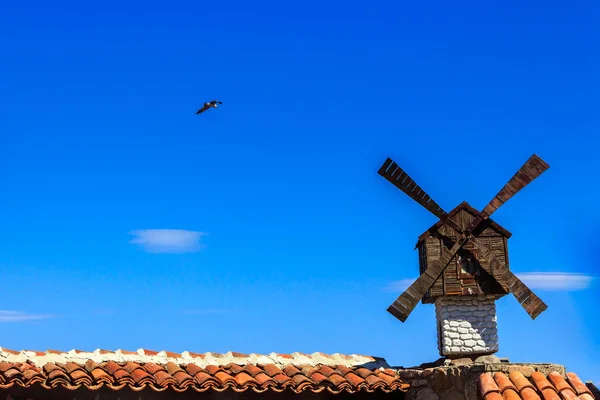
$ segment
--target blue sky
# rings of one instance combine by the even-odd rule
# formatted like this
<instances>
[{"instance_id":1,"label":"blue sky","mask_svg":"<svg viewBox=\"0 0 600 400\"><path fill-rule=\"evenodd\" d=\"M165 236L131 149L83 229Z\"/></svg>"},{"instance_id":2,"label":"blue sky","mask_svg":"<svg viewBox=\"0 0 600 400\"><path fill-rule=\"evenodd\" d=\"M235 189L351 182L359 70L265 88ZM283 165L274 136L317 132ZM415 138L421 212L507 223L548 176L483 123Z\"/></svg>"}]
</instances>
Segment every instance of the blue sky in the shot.
<instances>
[{"instance_id":1,"label":"blue sky","mask_svg":"<svg viewBox=\"0 0 600 400\"><path fill-rule=\"evenodd\" d=\"M394 159L447 211L465 199L480 210L534 151L552 166L545 174L495 213L494 219L513 233L509 243L512 271L538 274L529 280L550 308L533 322L510 295L498 301L500 355L516 362L556 362L588 379L600 382L600 325L598 316L600 247L597 199L600 195L598 150L599 106L598 6L592 2L461 2L245 2L54 2L7 3L0 15L3 60L0 64L0 183L0 268L3 278L0 346L15 349L139 349L206 352L338 352L383 356L393 365L409 366L437 359L434 306L420 304L404 325L384 311L399 293L398 282L418 276L416 237L437 220L375 173L388 155ZM194 116L202 101L222 99L222 108Z\"/></svg>"}]
</instances>

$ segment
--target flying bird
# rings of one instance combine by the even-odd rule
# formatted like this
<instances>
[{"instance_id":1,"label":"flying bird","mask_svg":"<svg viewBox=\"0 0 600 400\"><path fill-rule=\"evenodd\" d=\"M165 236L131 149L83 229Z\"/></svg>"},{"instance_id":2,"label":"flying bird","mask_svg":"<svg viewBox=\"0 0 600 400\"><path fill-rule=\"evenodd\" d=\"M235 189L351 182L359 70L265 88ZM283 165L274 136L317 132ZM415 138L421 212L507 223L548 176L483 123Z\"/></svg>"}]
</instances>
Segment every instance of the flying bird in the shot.
<instances>
[{"instance_id":1,"label":"flying bird","mask_svg":"<svg viewBox=\"0 0 600 400\"><path fill-rule=\"evenodd\" d=\"M220 101L215 100L208 102L204 103L203 107L199 109L196 113L197 114L199 114L209 109L210 108L218 108L218 104L219 105L223 103Z\"/></svg>"}]
</instances>

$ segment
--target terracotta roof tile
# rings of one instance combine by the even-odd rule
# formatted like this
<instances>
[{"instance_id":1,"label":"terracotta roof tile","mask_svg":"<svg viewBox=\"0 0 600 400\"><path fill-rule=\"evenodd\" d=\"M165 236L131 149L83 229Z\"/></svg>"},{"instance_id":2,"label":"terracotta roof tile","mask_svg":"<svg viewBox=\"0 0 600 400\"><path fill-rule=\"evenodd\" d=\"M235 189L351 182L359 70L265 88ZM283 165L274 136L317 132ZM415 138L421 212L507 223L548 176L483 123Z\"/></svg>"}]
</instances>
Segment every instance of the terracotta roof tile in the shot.
<instances>
[{"instance_id":1,"label":"terracotta roof tile","mask_svg":"<svg viewBox=\"0 0 600 400\"><path fill-rule=\"evenodd\" d=\"M544 390L544 389L551 388L552 390L556 390L546 377L546 376L538 371L537 371L533 373L531 377L535 385L540 392Z\"/></svg>"},{"instance_id":2,"label":"terracotta roof tile","mask_svg":"<svg viewBox=\"0 0 600 400\"><path fill-rule=\"evenodd\" d=\"M573 391L573 389L567 382L559 373L555 372L550 372L547 377L553 384L557 389L560 392L566 389L569 390Z\"/></svg>"},{"instance_id":3,"label":"terracotta roof tile","mask_svg":"<svg viewBox=\"0 0 600 400\"><path fill-rule=\"evenodd\" d=\"M293 381L292 378L282 373L281 373L274 376L273 375L273 379L282 386L284 387L291 383Z\"/></svg>"},{"instance_id":4,"label":"terracotta roof tile","mask_svg":"<svg viewBox=\"0 0 600 400\"><path fill-rule=\"evenodd\" d=\"M49 389L60 386L73 390L82 387L91 390L107 387L116 390L127 387L135 391L149 388L156 391L170 390L179 391L192 390L200 392L211 390L231 390L241 392L250 389L256 392L292 390L295 394L304 391L320 392L326 390L332 393L382 390L387 392L408 390L409 385L402 381L395 370L389 369L383 360L364 356L315 353L311 355L299 353L285 355L273 353L266 355L231 353L222 354L214 353L199 354L190 352L176 353L140 349L136 352L119 350L113 352L99 349L93 352L75 350L64 352L54 350L45 352L23 351L19 352L0 348L0 389L5 389L15 384L25 387L38 383L44 388ZM365 364L374 365L374 368L363 368Z\"/></svg>"},{"instance_id":5,"label":"terracotta roof tile","mask_svg":"<svg viewBox=\"0 0 600 400\"><path fill-rule=\"evenodd\" d=\"M525 377L521 372L514 371L507 375L501 372L497 372L492 375L486 373L479 375L479 387L482 400L499 400L498 393L505 400L599 400L595 399L590 389L573 373L566 373L567 380L557 372L551 372L546 375L540 372L533 372L530 378Z\"/></svg>"},{"instance_id":6,"label":"terracotta roof tile","mask_svg":"<svg viewBox=\"0 0 600 400\"><path fill-rule=\"evenodd\" d=\"M353 386L358 387L366 382L365 381L365 380L356 374L352 372L349 373L345 375L346 378Z\"/></svg>"},{"instance_id":7,"label":"terracotta roof tile","mask_svg":"<svg viewBox=\"0 0 600 400\"><path fill-rule=\"evenodd\" d=\"M216 383L216 379L211 375L203 371L201 371L194 375L194 379L200 386L204 385L207 381L211 381L215 383Z\"/></svg>"},{"instance_id":8,"label":"terracotta roof tile","mask_svg":"<svg viewBox=\"0 0 600 400\"><path fill-rule=\"evenodd\" d=\"M297 374L293 376L292 379L297 385L300 385L304 383L309 383L312 381L309 379L304 375L300 374Z\"/></svg>"},{"instance_id":9,"label":"terracotta roof tile","mask_svg":"<svg viewBox=\"0 0 600 400\"><path fill-rule=\"evenodd\" d=\"M348 385L349 383L346 378L336 373L329 376L328 378L333 384L337 386L341 386ZM393 382L390 381L386 382L388 383L388 384Z\"/></svg>"},{"instance_id":10,"label":"terracotta roof tile","mask_svg":"<svg viewBox=\"0 0 600 400\"><path fill-rule=\"evenodd\" d=\"M273 364L265 364L267 365L263 366L263 371L264 369L265 373L272 377L283 373L283 371L277 366Z\"/></svg>"},{"instance_id":11,"label":"terracotta roof tile","mask_svg":"<svg viewBox=\"0 0 600 400\"><path fill-rule=\"evenodd\" d=\"M522 399L525 400L541 400L541 399L533 388L528 386L528 387L523 388L520 393Z\"/></svg>"},{"instance_id":12,"label":"terracotta roof tile","mask_svg":"<svg viewBox=\"0 0 600 400\"><path fill-rule=\"evenodd\" d=\"M570 384L575 390L577 395L581 395L585 393L589 394L591 397L592 393L589 389L579 378L576 374L572 373L566 373L567 379Z\"/></svg>"},{"instance_id":13,"label":"terracotta roof tile","mask_svg":"<svg viewBox=\"0 0 600 400\"><path fill-rule=\"evenodd\" d=\"M480 392L482 397L487 399L487 395L494 392L496 393L500 393L500 388L497 384L492 376L488 374L482 374L479 378L479 384Z\"/></svg>"},{"instance_id":14,"label":"terracotta roof tile","mask_svg":"<svg viewBox=\"0 0 600 400\"><path fill-rule=\"evenodd\" d=\"M370 370L366 368L357 368L355 371L359 376L365 379L374 373Z\"/></svg>"},{"instance_id":15,"label":"terracotta roof tile","mask_svg":"<svg viewBox=\"0 0 600 400\"><path fill-rule=\"evenodd\" d=\"M318 384L319 385L324 387L331 384L331 381L326 377L313 367L311 367L311 370L307 372L303 370L302 372L302 376L304 376L310 380Z\"/></svg>"},{"instance_id":16,"label":"terracotta roof tile","mask_svg":"<svg viewBox=\"0 0 600 400\"><path fill-rule=\"evenodd\" d=\"M181 354L177 353L169 352L165 352L166 356L170 358L180 358L181 356Z\"/></svg>"},{"instance_id":17,"label":"terracotta roof tile","mask_svg":"<svg viewBox=\"0 0 600 400\"><path fill-rule=\"evenodd\" d=\"M148 384L153 382L153 377L147 372L143 369L142 368L138 368L131 372L131 374L135 382L139 385Z\"/></svg>"},{"instance_id":18,"label":"terracotta roof tile","mask_svg":"<svg viewBox=\"0 0 600 400\"><path fill-rule=\"evenodd\" d=\"M221 370L221 369L219 366L215 365L209 365L205 367L205 370L208 374L213 375L217 375L215 374Z\"/></svg>"},{"instance_id":19,"label":"terracotta roof tile","mask_svg":"<svg viewBox=\"0 0 600 400\"><path fill-rule=\"evenodd\" d=\"M258 382L259 386L264 387L267 385L276 384L276 381L265 373L259 373L255 375L254 374L254 379Z\"/></svg>"},{"instance_id":20,"label":"terracotta roof tile","mask_svg":"<svg viewBox=\"0 0 600 400\"><path fill-rule=\"evenodd\" d=\"M265 375L265 371L261 368L260 368L255 365L251 364L248 364L243 367L243 371L245 372L254 378L255 378L259 375Z\"/></svg>"},{"instance_id":21,"label":"terracotta roof tile","mask_svg":"<svg viewBox=\"0 0 600 400\"><path fill-rule=\"evenodd\" d=\"M561 398L555 388L547 388L543 390L542 391L542 398L545 400L561 400Z\"/></svg>"},{"instance_id":22,"label":"terracotta roof tile","mask_svg":"<svg viewBox=\"0 0 600 400\"><path fill-rule=\"evenodd\" d=\"M287 375L291 377L293 377L299 374L301 374L301 371L293 365L288 365L283 368L283 372ZM324 370L329 367L325 366L323 368Z\"/></svg>"},{"instance_id":23,"label":"terracotta roof tile","mask_svg":"<svg viewBox=\"0 0 600 400\"><path fill-rule=\"evenodd\" d=\"M496 372L493 376L494 379L497 384L502 392L503 392L508 389L513 389L516 393L518 390L515 385L511 382L509 377L507 376L502 372Z\"/></svg>"},{"instance_id":24,"label":"terracotta roof tile","mask_svg":"<svg viewBox=\"0 0 600 400\"><path fill-rule=\"evenodd\" d=\"M503 390L502 396L504 400L522 400L517 390L512 389L508 389L504 391ZM490 400L488 399L486 398L486 400Z\"/></svg>"},{"instance_id":25,"label":"terracotta roof tile","mask_svg":"<svg viewBox=\"0 0 600 400\"><path fill-rule=\"evenodd\" d=\"M114 380L111 375L104 370L100 368L96 368L90 371L92 376L93 377L95 382L100 383L105 383L112 384Z\"/></svg>"},{"instance_id":26,"label":"terracotta roof tile","mask_svg":"<svg viewBox=\"0 0 600 400\"><path fill-rule=\"evenodd\" d=\"M235 376L235 380L238 385L238 386L243 387L248 385L257 386L258 382L252 377L246 373L245 372L241 372Z\"/></svg>"},{"instance_id":27,"label":"terracotta roof tile","mask_svg":"<svg viewBox=\"0 0 600 400\"><path fill-rule=\"evenodd\" d=\"M367 376L365 380L369 386L376 386L381 383L382 383L380 379L374 374L370 374L372 375Z\"/></svg>"},{"instance_id":28,"label":"terracotta roof tile","mask_svg":"<svg viewBox=\"0 0 600 400\"><path fill-rule=\"evenodd\" d=\"M486 397L487 400L503 400L503 396L496 392L490 392Z\"/></svg>"},{"instance_id":29,"label":"terracotta roof tile","mask_svg":"<svg viewBox=\"0 0 600 400\"><path fill-rule=\"evenodd\" d=\"M347 375L354 372L353 371L351 368L350 368L343 365L340 365L336 366L336 371L342 375ZM395 370L394 373L395 375Z\"/></svg>"},{"instance_id":30,"label":"terracotta roof tile","mask_svg":"<svg viewBox=\"0 0 600 400\"><path fill-rule=\"evenodd\" d=\"M383 381L389 384L391 384L394 382L395 378L395 376L393 376L388 373L382 371L378 371L376 374L380 381Z\"/></svg>"},{"instance_id":31,"label":"terracotta roof tile","mask_svg":"<svg viewBox=\"0 0 600 400\"><path fill-rule=\"evenodd\" d=\"M560 392L561 395L564 400L579 400L576 394L571 390L567 389Z\"/></svg>"},{"instance_id":32,"label":"terracotta roof tile","mask_svg":"<svg viewBox=\"0 0 600 400\"><path fill-rule=\"evenodd\" d=\"M509 379L513 382L519 391L520 392L521 392L526 388L530 388L534 389L534 386L532 384L522 373L517 371L514 371L509 374Z\"/></svg>"}]
</instances>

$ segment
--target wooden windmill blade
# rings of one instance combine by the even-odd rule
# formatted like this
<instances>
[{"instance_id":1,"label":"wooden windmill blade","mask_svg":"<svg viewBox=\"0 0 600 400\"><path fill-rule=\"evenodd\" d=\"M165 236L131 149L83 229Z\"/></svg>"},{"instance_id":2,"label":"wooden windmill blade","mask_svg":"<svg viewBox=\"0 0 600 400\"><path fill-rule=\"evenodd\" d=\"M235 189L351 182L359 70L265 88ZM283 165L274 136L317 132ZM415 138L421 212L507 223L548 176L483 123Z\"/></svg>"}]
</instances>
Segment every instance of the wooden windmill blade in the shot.
<instances>
[{"instance_id":1,"label":"wooden windmill blade","mask_svg":"<svg viewBox=\"0 0 600 400\"><path fill-rule=\"evenodd\" d=\"M503 279L508 282L509 288L511 292L530 316L533 320L536 318L549 307L510 270L503 263L499 273L503 275Z\"/></svg>"},{"instance_id":2,"label":"wooden windmill blade","mask_svg":"<svg viewBox=\"0 0 600 400\"><path fill-rule=\"evenodd\" d=\"M454 257L466 242L466 238L463 234L450 250L443 248L440 258L432 263L392 304L388 307L387 311L404 323L410 314L431 287L439 277Z\"/></svg>"},{"instance_id":3,"label":"wooden windmill blade","mask_svg":"<svg viewBox=\"0 0 600 400\"><path fill-rule=\"evenodd\" d=\"M511 271L506 264L497 259L487 246L474 236L469 236L468 240L474 244L483 258L487 260L490 266L492 274L505 290L513 294L516 299L530 316L533 320L549 307Z\"/></svg>"},{"instance_id":4,"label":"wooden windmill blade","mask_svg":"<svg viewBox=\"0 0 600 400\"><path fill-rule=\"evenodd\" d=\"M392 160L388 158L381 167L378 172L383 177L401 190L426 209L441 219L446 215L445 211L403 170Z\"/></svg>"},{"instance_id":5,"label":"wooden windmill blade","mask_svg":"<svg viewBox=\"0 0 600 400\"><path fill-rule=\"evenodd\" d=\"M488 204L483 210L482 213L485 217L489 217L494 212L503 204L511 198L518 192L538 177L549 168L548 164L535 154L533 154L517 172Z\"/></svg>"}]
</instances>

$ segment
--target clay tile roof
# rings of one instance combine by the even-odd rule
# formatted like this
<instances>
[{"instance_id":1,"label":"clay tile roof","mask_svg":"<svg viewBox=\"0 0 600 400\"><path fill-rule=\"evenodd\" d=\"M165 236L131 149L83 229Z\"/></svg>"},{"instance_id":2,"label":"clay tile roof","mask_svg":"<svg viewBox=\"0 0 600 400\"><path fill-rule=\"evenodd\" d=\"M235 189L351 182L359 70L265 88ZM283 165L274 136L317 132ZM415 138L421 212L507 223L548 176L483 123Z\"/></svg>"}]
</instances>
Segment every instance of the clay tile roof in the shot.
<instances>
[{"instance_id":1,"label":"clay tile roof","mask_svg":"<svg viewBox=\"0 0 600 400\"><path fill-rule=\"evenodd\" d=\"M482 397L486 399L490 393L500 393L500 388L492 377L491 375L486 374L482 374L479 379L480 392Z\"/></svg>"},{"instance_id":2,"label":"clay tile roof","mask_svg":"<svg viewBox=\"0 0 600 400\"><path fill-rule=\"evenodd\" d=\"M575 390L578 396L579 395L588 394L592 397L592 393L590 390L580 379L576 374L572 373L566 373L567 379L570 384Z\"/></svg>"},{"instance_id":3,"label":"clay tile roof","mask_svg":"<svg viewBox=\"0 0 600 400\"><path fill-rule=\"evenodd\" d=\"M496 392L490 392L486 397L486 399L491 400L503 400L503 396Z\"/></svg>"},{"instance_id":4,"label":"clay tile roof","mask_svg":"<svg viewBox=\"0 0 600 400\"><path fill-rule=\"evenodd\" d=\"M567 373L566 378L556 372L551 372L546 375L540 372L533 372L530 377L526 377L520 372L514 371L507 375L502 372L497 372L492 375L485 373L480 375L479 382L480 398L486 400L597 400L589 388L573 373Z\"/></svg>"},{"instance_id":5,"label":"clay tile roof","mask_svg":"<svg viewBox=\"0 0 600 400\"><path fill-rule=\"evenodd\" d=\"M409 385L401 380L396 370L390 369L383 359L365 356L315 353L311 354L294 353L287 355L272 353L268 355L229 353L222 354L212 353L199 354L187 352L177 353L141 349L135 352L119 350L115 351L98 350L91 352L75 350L64 352L54 350L44 352L16 351L0 348L0 389L6 389L16 384L23 387L39 384L44 388L64 387L73 390L80 388L96 390L102 387L118 390L127 387L135 391L147 388L157 391L170 390L181 392L187 390L202 392L209 390L242 392L250 389L256 392L289 390L295 393L309 391L317 393L326 390L332 393L364 391L368 392L379 391L387 392L408 390Z\"/></svg>"}]
</instances>

